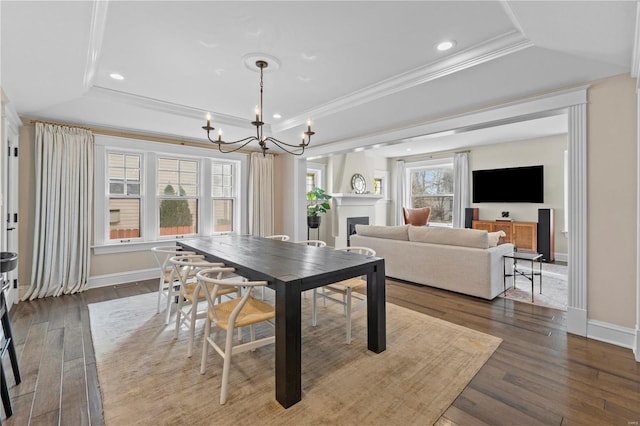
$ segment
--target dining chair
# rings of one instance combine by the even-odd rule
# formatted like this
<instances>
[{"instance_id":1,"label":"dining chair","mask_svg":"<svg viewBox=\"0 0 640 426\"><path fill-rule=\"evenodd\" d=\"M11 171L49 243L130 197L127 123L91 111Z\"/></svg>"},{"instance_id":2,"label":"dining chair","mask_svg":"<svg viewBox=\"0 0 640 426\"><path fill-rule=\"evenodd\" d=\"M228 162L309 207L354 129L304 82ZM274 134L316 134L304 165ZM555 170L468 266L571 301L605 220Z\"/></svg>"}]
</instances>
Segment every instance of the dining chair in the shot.
<instances>
[{"instance_id":1,"label":"dining chair","mask_svg":"<svg viewBox=\"0 0 640 426\"><path fill-rule=\"evenodd\" d=\"M431 208L427 207L417 208L409 208L403 207L404 224L410 224L416 226L426 226L428 223L431 211Z\"/></svg>"},{"instance_id":2,"label":"dining chair","mask_svg":"<svg viewBox=\"0 0 640 426\"><path fill-rule=\"evenodd\" d=\"M162 297L166 297L166 313L165 324L168 325L170 320L171 308L172 301L179 295L179 279L174 273L174 269L170 262L170 258L177 255L187 255L195 253L188 251L183 251L181 246L161 246L150 248L158 265L160 273L158 290L157 311L159 314L161 310L161 301Z\"/></svg>"},{"instance_id":3,"label":"dining chair","mask_svg":"<svg viewBox=\"0 0 640 426\"><path fill-rule=\"evenodd\" d=\"M179 256L172 257L170 261L174 268L175 274L178 278L179 284L178 307L176 313L176 320L174 338L178 338L180 328L183 324L187 326L189 330L189 339L187 352L187 356L191 358L195 333L196 320L206 318L207 310L198 311L198 303L205 300L205 295L201 294L196 277L196 273L201 269L206 268L217 268L218 273L231 273L236 272L234 268L225 267L224 263L214 263L204 260L204 255L191 255ZM219 302L223 295L229 296L233 293L237 293L235 289L231 288L227 288L217 294Z\"/></svg>"},{"instance_id":4,"label":"dining chair","mask_svg":"<svg viewBox=\"0 0 640 426\"><path fill-rule=\"evenodd\" d=\"M219 276L219 268L200 270L197 275L198 284L206 298L208 306L208 319L205 324L205 336L203 344L200 373L205 374L209 346L212 346L223 359L222 381L221 385L220 404L225 404L227 397L229 376L232 356L236 354L274 343L275 335L256 339L255 325L264 322L274 326L275 311L274 307L257 299L252 296L252 290L257 287L263 287L267 285L267 281L243 281L221 280ZM244 342L240 339L234 345L234 331L236 327L249 327L250 342ZM214 302L220 293L237 291L243 296L220 303ZM215 341L218 330L224 330L226 333L223 347ZM211 276L216 274L217 278Z\"/></svg>"},{"instance_id":5,"label":"dining chair","mask_svg":"<svg viewBox=\"0 0 640 426\"><path fill-rule=\"evenodd\" d=\"M309 246L320 247L326 247L326 242L319 240L302 240L300 241L296 241L297 244L304 244Z\"/></svg>"},{"instance_id":6,"label":"dining chair","mask_svg":"<svg viewBox=\"0 0 640 426\"><path fill-rule=\"evenodd\" d=\"M340 304L344 307L344 311L346 318L346 343L350 345L351 339L351 315L352 311L366 305L366 296L352 291L366 286L367 282L365 276L361 276L330 284L321 288L320 292L318 288L313 288L312 315L312 325L317 327L317 298L320 297L326 302L328 300ZM369 256L375 256L376 252L372 248L351 246L352 247L336 248L339 250ZM357 300L356 304L352 305L353 298Z\"/></svg>"},{"instance_id":7,"label":"dining chair","mask_svg":"<svg viewBox=\"0 0 640 426\"><path fill-rule=\"evenodd\" d=\"M286 235L280 234L282 235L275 235L265 236L265 238L282 241L289 241L290 239L291 238L287 235Z\"/></svg>"}]
</instances>

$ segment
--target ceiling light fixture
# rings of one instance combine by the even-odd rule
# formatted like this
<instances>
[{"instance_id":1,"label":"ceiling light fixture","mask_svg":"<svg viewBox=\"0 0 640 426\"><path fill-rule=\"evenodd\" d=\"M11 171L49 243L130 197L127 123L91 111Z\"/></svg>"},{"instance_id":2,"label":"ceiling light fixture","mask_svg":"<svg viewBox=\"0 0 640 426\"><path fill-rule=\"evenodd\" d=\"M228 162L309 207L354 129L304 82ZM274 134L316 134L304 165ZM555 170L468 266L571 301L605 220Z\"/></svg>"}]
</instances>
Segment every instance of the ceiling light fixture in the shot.
<instances>
[{"instance_id":1,"label":"ceiling light fixture","mask_svg":"<svg viewBox=\"0 0 640 426\"><path fill-rule=\"evenodd\" d=\"M118 81L124 80L124 76L118 73L113 73L109 74L110 77L111 78L115 80L120 80Z\"/></svg>"},{"instance_id":2,"label":"ceiling light fixture","mask_svg":"<svg viewBox=\"0 0 640 426\"><path fill-rule=\"evenodd\" d=\"M221 128L218 133L218 138L214 140L210 136L210 132L216 129L211 126L211 115L207 114L207 125L201 127L206 131L208 140L217 145L220 152L227 153L238 151L253 141L257 141L264 156L269 148L267 145L269 142L286 152L293 155L302 155L306 147L310 144L311 136L315 134L311 129L311 118L307 123L307 129L302 135L302 140L300 144L296 145L284 142L270 136L263 138L263 128L264 122L262 121L263 115L263 75L264 69L268 67L268 61L260 59L256 61L255 65L260 71L260 106L256 107L255 116L255 120L250 123L256 127L256 136L251 136L235 141L223 141ZM223 146L235 145L236 144L240 145L227 151L222 149Z\"/></svg>"},{"instance_id":3,"label":"ceiling light fixture","mask_svg":"<svg viewBox=\"0 0 640 426\"><path fill-rule=\"evenodd\" d=\"M443 41L437 45L437 50L441 51L445 51L449 50L455 46L455 41Z\"/></svg>"}]
</instances>

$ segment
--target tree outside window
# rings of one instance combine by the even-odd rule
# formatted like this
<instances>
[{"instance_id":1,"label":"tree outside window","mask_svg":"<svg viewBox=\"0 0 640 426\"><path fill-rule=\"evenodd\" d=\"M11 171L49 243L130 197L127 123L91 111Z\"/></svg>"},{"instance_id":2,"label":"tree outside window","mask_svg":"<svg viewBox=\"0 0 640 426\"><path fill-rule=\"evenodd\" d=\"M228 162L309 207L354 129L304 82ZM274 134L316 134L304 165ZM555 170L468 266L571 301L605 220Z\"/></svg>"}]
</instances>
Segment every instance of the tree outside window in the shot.
<instances>
[{"instance_id":1,"label":"tree outside window","mask_svg":"<svg viewBox=\"0 0 640 426\"><path fill-rule=\"evenodd\" d=\"M431 212L429 222L450 225L452 224L452 219L454 188L453 164L445 164L447 165L430 166L408 169L411 192L411 205L413 208L424 207L431 207Z\"/></svg>"}]
</instances>

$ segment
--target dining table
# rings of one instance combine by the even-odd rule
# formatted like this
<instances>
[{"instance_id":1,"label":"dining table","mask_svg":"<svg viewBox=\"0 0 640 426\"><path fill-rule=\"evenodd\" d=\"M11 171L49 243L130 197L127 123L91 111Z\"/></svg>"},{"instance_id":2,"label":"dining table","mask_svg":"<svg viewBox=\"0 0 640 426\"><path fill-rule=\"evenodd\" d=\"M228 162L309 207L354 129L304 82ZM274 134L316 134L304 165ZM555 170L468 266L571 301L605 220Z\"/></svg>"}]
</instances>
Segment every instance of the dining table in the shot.
<instances>
[{"instance_id":1,"label":"dining table","mask_svg":"<svg viewBox=\"0 0 640 426\"><path fill-rule=\"evenodd\" d=\"M185 249L203 255L207 260L223 263L227 266L235 268L238 275L253 281L266 281L275 292L275 398L285 409L301 401L302 391L302 292L358 276L367 276L367 347L371 352L380 353L386 350L386 319L385 270L384 259L325 247L316 247L248 235L224 234L180 240L178 244Z\"/></svg>"}]
</instances>

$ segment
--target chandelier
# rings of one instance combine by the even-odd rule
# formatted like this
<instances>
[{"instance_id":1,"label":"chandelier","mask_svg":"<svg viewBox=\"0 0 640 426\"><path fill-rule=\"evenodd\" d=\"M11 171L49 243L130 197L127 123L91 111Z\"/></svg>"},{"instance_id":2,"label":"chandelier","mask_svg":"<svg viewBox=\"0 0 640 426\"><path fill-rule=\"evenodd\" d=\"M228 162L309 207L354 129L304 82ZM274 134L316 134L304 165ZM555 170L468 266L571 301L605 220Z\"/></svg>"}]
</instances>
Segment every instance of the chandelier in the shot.
<instances>
[{"instance_id":1,"label":"chandelier","mask_svg":"<svg viewBox=\"0 0 640 426\"><path fill-rule=\"evenodd\" d=\"M271 143L287 153L294 155L299 155L303 154L306 147L310 144L311 136L315 134L311 129L311 120L309 119L307 123L307 129L302 135L302 139L301 143L296 145L287 143L270 136L266 137L263 136L263 73L265 68L268 67L268 62L264 60L257 60L255 64L260 70L260 105L256 109L255 121L250 122L256 128L256 135L247 137L236 141L223 141L221 128L218 132L217 139L211 139L211 132L216 129L211 126L211 116L207 113L207 125L201 127L206 131L208 140L217 145L220 152L225 153L236 152L252 142L257 141L264 156L269 148L267 143ZM223 149L223 147L229 147L234 146L229 149Z\"/></svg>"}]
</instances>

